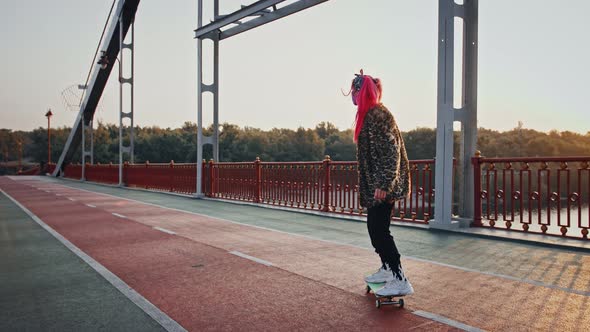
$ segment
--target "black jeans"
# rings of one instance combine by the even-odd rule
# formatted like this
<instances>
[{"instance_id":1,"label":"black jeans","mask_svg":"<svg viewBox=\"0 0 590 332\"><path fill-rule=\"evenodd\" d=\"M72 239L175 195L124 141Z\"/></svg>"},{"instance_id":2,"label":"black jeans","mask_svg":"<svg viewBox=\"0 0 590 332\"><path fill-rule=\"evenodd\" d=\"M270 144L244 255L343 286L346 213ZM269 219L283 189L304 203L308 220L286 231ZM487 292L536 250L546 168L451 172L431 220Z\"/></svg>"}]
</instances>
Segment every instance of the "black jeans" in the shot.
<instances>
[{"instance_id":1,"label":"black jeans","mask_svg":"<svg viewBox=\"0 0 590 332\"><path fill-rule=\"evenodd\" d=\"M399 271L399 267L401 267L400 255L393 238L390 232L391 216L393 205L392 203L381 203L368 209L367 223L369 235L373 246L376 252L380 256L382 263L387 263L394 273L394 276Z\"/></svg>"}]
</instances>

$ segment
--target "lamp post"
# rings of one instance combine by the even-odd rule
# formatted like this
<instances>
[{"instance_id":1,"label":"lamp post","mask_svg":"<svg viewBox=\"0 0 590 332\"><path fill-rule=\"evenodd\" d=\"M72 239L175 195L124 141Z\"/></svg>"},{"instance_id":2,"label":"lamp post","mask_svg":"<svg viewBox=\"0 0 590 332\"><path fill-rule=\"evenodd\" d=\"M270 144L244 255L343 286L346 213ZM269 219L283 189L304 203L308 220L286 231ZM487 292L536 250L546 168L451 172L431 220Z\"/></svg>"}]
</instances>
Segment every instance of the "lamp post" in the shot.
<instances>
[{"instance_id":1,"label":"lamp post","mask_svg":"<svg viewBox=\"0 0 590 332\"><path fill-rule=\"evenodd\" d=\"M47 152L48 150L48 156L47 161L48 159L48 165L51 164L51 154L50 135L50 119L53 114L51 111L51 109L49 109L45 115L47 117L48 125L47 129L48 141Z\"/></svg>"}]
</instances>

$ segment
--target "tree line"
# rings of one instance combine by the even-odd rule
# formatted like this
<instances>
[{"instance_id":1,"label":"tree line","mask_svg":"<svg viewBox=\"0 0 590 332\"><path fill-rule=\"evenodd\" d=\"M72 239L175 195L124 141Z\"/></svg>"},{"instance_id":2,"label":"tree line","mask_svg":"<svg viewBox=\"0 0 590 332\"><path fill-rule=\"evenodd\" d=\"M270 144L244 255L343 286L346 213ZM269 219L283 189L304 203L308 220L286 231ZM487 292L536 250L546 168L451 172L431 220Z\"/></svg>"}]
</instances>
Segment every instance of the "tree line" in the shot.
<instances>
[{"instance_id":1,"label":"tree line","mask_svg":"<svg viewBox=\"0 0 590 332\"><path fill-rule=\"evenodd\" d=\"M356 151L352 129L341 130L329 122L321 122L313 128L279 129L263 130L251 127L241 127L234 124L223 123L220 137L220 161L252 161L259 157L264 161L318 161L323 159L325 155L330 155L332 160L345 161L356 160ZM590 131L584 134L567 131L542 132L526 128L521 123L511 130L502 132L480 127L478 135L478 148L485 157L590 156ZM178 163L190 163L196 161L197 125L187 121L179 128L135 127L135 161L139 163L149 161L153 163L174 161ZM47 129L40 127L31 131L15 131L8 129L0 129L0 161L14 161L18 159L18 141L22 142L22 150L23 160L38 163L47 161ZM94 161L102 163L118 162L118 125L99 123L94 130ZM436 143L436 130L431 128L417 128L403 133L409 159L429 159L435 157ZM51 129L52 162L57 162L71 128L61 127ZM204 148L204 158L208 160L212 157L211 145ZM459 150L459 133L455 133L455 155ZM80 152L75 154L74 162L80 162ZM212 127L205 129L206 136L212 133Z\"/></svg>"}]
</instances>

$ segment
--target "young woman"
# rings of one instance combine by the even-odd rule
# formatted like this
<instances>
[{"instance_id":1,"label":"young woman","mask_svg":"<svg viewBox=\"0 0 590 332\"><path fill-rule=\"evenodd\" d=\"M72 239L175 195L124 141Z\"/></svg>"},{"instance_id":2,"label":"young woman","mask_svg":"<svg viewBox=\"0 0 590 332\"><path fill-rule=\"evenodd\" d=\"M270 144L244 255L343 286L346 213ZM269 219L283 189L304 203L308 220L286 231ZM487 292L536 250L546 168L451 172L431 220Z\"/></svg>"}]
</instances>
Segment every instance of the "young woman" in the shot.
<instances>
[{"instance_id":1,"label":"young woman","mask_svg":"<svg viewBox=\"0 0 590 332\"><path fill-rule=\"evenodd\" d=\"M382 266L373 274L366 277L364 281L377 283L386 282L385 286L376 293L385 296L396 295L409 295L415 291L403 272L400 260L400 255L390 232L390 219L394 202L408 196L410 192L410 173L408 160L403 139L393 116L385 106L380 102L382 94L381 80L363 74L363 70L353 79L350 92L353 104L357 106L356 120L354 138L357 143L357 153L359 177L359 186L360 204L368 209L367 224L371 242L376 252L381 257Z\"/></svg>"}]
</instances>

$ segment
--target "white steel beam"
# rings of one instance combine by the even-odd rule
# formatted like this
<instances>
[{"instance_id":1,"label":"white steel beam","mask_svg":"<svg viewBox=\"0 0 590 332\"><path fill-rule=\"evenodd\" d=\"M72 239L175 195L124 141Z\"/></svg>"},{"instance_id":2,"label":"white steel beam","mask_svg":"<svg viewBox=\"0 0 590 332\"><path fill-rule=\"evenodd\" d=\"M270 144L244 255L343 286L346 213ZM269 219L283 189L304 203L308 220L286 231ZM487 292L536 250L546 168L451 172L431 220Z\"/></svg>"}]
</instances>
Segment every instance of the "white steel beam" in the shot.
<instances>
[{"instance_id":1,"label":"white steel beam","mask_svg":"<svg viewBox=\"0 0 590 332\"><path fill-rule=\"evenodd\" d=\"M240 24L237 26L225 30L220 33L220 40L222 40L236 35L262 25L287 16L308 8L328 1L329 0L300 0L300 1L293 3L273 11L263 14L259 17Z\"/></svg>"},{"instance_id":2,"label":"white steel beam","mask_svg":"<svg viewBox=\"0 0 590 332\"><path fill-rule=\"evenodd\" d=\"M120 45L119 50L119 130L119 149L118 182L119 187L125 185L123 180L124 154L127 154L130 162L134 163L134 19L130 26L131 34L129 44L125 43L125 36L123 33L124 18L120 16L120 36L119 41ZM125 146L123 141L124 131L123 121L124 117L130 119L130 125L128 134L129 140L129 145ZM130 69L130 77L124 77L124 66L126 63L124 53L125 48L130 51L129 65ZM125 98L124 93L124 84L129 84L129 95L127 96L129 100L129 111L125 112L124 102Z\"/></svg>"},{"instance_id":3,"label":"white steel beam","mask_svg":"<svg viewBox=\"0 0 590 332\"><path fill-rule=\"evenodd\" d=\"M461 217L472 217L473 211L473 175L470 163L470 158L475 151L477 136L477 28L478 0L464 0L464 5L459 5L453 0L439 0L438 68L437 117L437 136L435 178L435 217L430 223L431 227L448 229L458 227L460 223L452 221L453 209L453 183L454 179L453 164L453 127L454 121L461 121L461 152L459 168L460 211ZM463 93L460 109L454 109L454 66L455 56L454 52L455 16L464 19L463 44L463 64L462 71Z\"/></svg>"},{"instance_id":4,"label":"white steel beam","mask_svg":"<svg viewBox=\"0 0 590 332\"><path fill-rule=\"evenodd\" d=\"M213 22L204 26L199 25L195 32L195 38L201 38L212 32L219 30L228 25L235 23L240 20L249 16L256 16L266 9L286 0L261 0L263 1L258 1L250 5L243 7L239 10L227 15L225 15L220 18L218 13L214 17ZM202 20L202 14L200 10L198 15L201 15Z\"/></svg>"}]
</instances>

